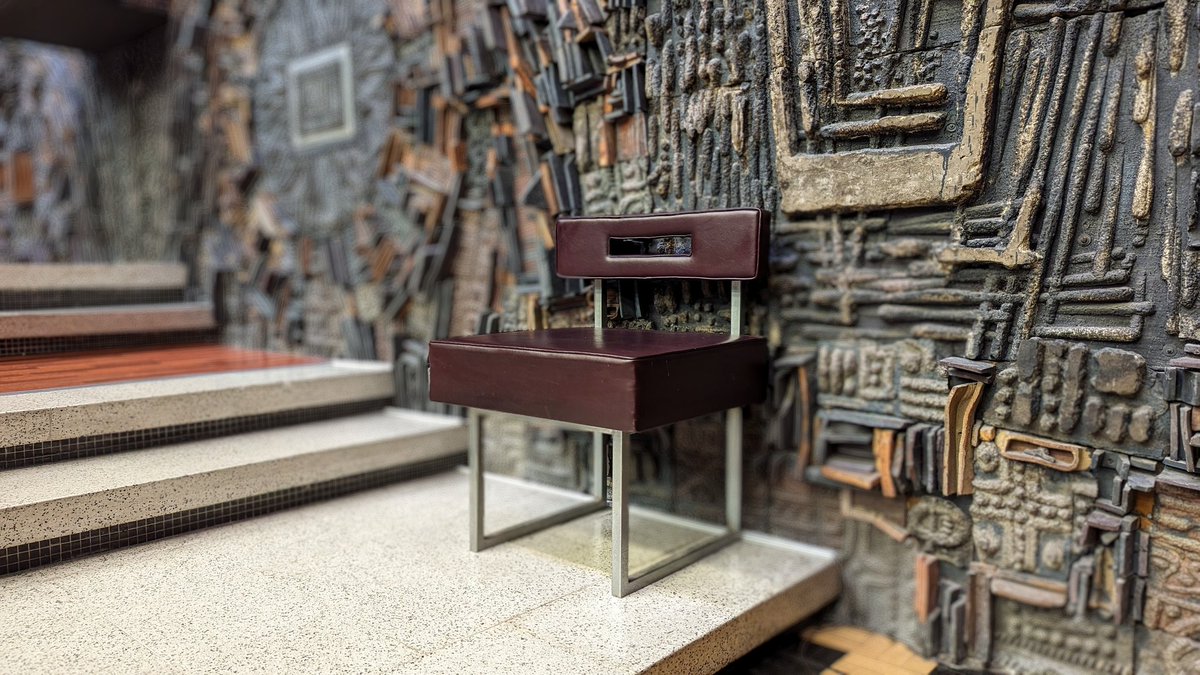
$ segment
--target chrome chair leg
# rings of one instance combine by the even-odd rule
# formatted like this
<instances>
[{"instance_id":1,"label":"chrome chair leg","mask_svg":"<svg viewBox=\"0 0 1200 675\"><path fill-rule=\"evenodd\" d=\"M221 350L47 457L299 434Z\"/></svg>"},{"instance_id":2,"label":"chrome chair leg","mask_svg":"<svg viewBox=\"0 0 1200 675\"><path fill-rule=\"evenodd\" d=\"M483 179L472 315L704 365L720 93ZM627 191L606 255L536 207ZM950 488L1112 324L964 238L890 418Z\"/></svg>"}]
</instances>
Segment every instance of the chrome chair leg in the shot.
<instances>
[{"instance_id":1,"label":"chrome chair leg","mask_svg":"<svg viewBox=\"0 0 1200 675\"><path fill-rule=\"evenodd\" d=\"M740 539L742 484L742 409L736 408L726 412L725 480L726 484L726 527L712 537L682 551L673 558L648 569L630 573L630 487L632 464L631 432L611 431L612 439L612 592L615 597L623 597L673 573ZM485 533L485 499L482 412L471 408L467 418L469 441L468 451L470 543L472 551L477 552L605 508L606 481L604 443L604 432L593 430L591 500L552 514L520 523L490 534Z\"/></svg>"},{"instance_id":2,"label":"chrome chair leg","mask_svg":"<svg viewBox=\"0 0 1200 675\"><path fill-rule=\"evenodd\" d=\"M471 551L478 552L504 542L512 540L602 509L606 507L603 488L591 500L551 514L516 524L490 534L486 533L485 514L485 490L482 441L482 425L483 413L476 409L468 409L468 467L470 490L469 519ZM601 462L601 473L603 465L603 436L598 432ZM603 486L603 476L599 483Z\"/></svg>"},{"instance_id":3,"label":"chrome chair leg","mask_svg":"<svg viewBox=\"0 0 1200 675\"><path fill-rule=\"evenodd\" d=\"M471 551L478 552L484 549L484 500L485 496L482 449L482 417L476 410L470 409L467 416L468 434L468 467L470 499L469 499L470 541Z\"/></svg>"},{"instance_id":4,"label":"chrome chair leg","mask_svg":"<svg viewBox=\"0 0 1200 675\"><path fill-rule=\"evenodd\" d=\"M631 573L629 563L630 536L629 517L629 472L632 468L630 440L631 434L623 432L613 433L612 568L612 588L614 597L623 597L671 574L739 540L741 536L741 509L743 470L742 463L743 440L742 436L743 412L740 407L726 410L725 478L726 488L726 527L709 538L685 549L672 558L650 568Z\"/></svg>"},{"instance_id":5,"label":"chrome chair leg","mask_svg":"<svg viewBox=\"0 0 1200 675\"><path fill-rule=\"evenodd\" d=\"M598 432L593 432L592 475L592 495L602 501L606 501L606 482L607 474L605 470L605 455L604 438L605 434Z\"/></svg>"},{"instance_id":6,"label":"chrome chair leg","mask_svg":"<svg viewBox=\"0 0 1200 675\"><path fill-rule=\"evenodd\" d=\"M629 491L630 479L628 470L631 466L631 434L627 432L614 432L613 437L612 466L612 570L611 579L613 596L622 597L632 591L629 570Z\"/></svg>"},{"instance_id":7,"label":"chrome chair leg","mask_svg":"<svg viewBox=\"0 0 1200 675\"><path fill-rule=\"evenodd\" d=\"M743 412L741 408L732 408L726 411L726 441L725 464L726 524L731 533L741 531L743 474Z\"/></svg>"}]
</instances>

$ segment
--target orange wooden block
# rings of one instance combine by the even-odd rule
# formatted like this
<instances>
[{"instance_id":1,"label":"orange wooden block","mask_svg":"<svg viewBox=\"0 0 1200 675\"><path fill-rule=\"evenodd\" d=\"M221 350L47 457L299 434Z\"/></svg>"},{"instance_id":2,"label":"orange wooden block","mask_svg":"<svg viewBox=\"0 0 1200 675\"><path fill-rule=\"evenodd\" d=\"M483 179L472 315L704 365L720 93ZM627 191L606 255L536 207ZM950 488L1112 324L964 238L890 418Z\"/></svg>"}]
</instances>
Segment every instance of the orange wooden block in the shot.
<instances>
[{"instance_id":1,"label":"orange wooden block","mask_svg":"<svg viewBox=\"0 0 1200 675\"><path fill-rule=\"evenodd\" d=\"M914 571L916 583L915 598L915 609L918 620L922 623L926 623L930 614L937 604L938 587L940 575L940 566L937 558L931 555L922 553L916 556Z\"/></svg>"},{"instance_id":2,"label":"orange wooden block","mask_svg":"<svg viewBox=\"0 0 1200 675\"><path fill-rule=\"evenodd\" d=\"M880 486L880 476L878 472L862 473L844 470L828 465L821 466L821 475L830 480L866 490L873 490Z\"/></svg>"},{"instance_id":3,"label":"orange wooden block","mask_svg":"<svg viewBox=\"0 0 1200 675\"><path fill-rule=\"evenodd\" d=\"M32 153L21 152L13 154L12 183L12 198L14 203L22 206L32 204L36 196Z\"/></svg>"}]
</instances>

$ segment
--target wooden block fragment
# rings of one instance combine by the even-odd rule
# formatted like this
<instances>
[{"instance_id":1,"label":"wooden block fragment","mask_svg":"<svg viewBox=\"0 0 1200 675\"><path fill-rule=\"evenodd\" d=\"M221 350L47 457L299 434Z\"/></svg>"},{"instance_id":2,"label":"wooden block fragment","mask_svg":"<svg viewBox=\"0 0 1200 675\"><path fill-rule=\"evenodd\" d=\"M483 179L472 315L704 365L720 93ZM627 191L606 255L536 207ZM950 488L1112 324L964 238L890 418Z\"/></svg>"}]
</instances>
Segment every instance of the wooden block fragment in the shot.
<instances>
[{"instance_id":1,"label":"wooden block fragment","mask_svg":"<svg viewBox=\"0 0 1200 675\"><path fill-rule=\"evenodd\" d=\"M851 652L852 654L874 658L882 654L895 643L884 635L871 633L854 649Z\"/></svg>"},{"instance_id":2,"label":"wooden block fragment","mask_svg":"<svg viewBox=\"0 0 1200 675\"><path fill-rule=\"evenodd\" d=\"M864 629L852 626L822 626L805 630L801 635L804 639L816 645L841 652L848 653L854 650L871 636L871 632Z\"/></svg>"},{"instance_id":3,"label":"wooden block fragment","mask_svg":"<svg viewBox=\"0 0 1200 675\"><path fill-rule=\"evenodd\" d=\"M845 470L829 465L822 465L820 472L823 477L836 482L866 490L873 490L880 486L880 476L878 472L862 473Z\"/></svg>"},{"instance_id":4,"label":"wooden block fragment","mask_svg":"<svg viewBox=\"0 0 1200 675\"><path fill-rule=\"evenodd\" d=\"M227 145L227 150L232 160L241 164L247 164L251 162L252 152L248 131L245 126L234 120L226 120L224 127Z\"/></svg>"},{"instance_id":5,"label":"wooden block fragment","mask_svg":"<svg viewBox=\"0 0 1200 675\"><path fill-rule=\"evenodd\" d=\"M905 528L906 514L906 504L902 501L885 498L874 492L861 492L842 489L839 500L840 513L844 518L867 523L875 527L895 541L902 542L908 538L908 533Z\"/></svg>"},{"instance_id":6,"label":"wooden block fragment","mask_svg":"<svg viewBox=\"0 0 1200 675\"><path fill-rule=\"evenodd\" d=\"M998 573L991 579L991 590L994 595L1037 607L1048 608L1061 608L1067 605L1068 590L1065 582L1018 573Z\"/></svg>"},{"instance_id":7,"label":"wooden block fragment","mask_svg":"<svg viewBox=\"0 0 1200 675\"><path fill-rule=\"evenodd\" d=\"M1091 467L1091 452L1086 447L1006 430L998 430L995 441L1002 456L1011 460L1036 464L1060 471L1067 472L1084 471Z\"/></svg>"},{"instance_id":8,"label":"wooden block fragment","mask_svg":"<svg viewBox=\"0 0 1200 675\"><path fill-rule=\"evenodd\" d=\"M797 370L797 403L799 420L798 421L798 453L796 470L802 472L809 466L812 456L814 432L814 416L812 408L812 394L809 370L806 364L802 364ZM818 418L816 424L821 423Z\"/></svg>"},{"instance_id":9,"label":"wooden block fragment","mask_svg":"<svg viewBox=\"0 0 1200 675\"><path fill-rule=\"evenodd\" d=\"M27 206L33 203L36 197L33 160L32 153L26 152L13 153L12 182L11 197L14 204L21 206Z\"/></svg>"},{"instance_id":10,"label":"wooden block fragment","mask_svg":"<svg viewBox=\"0 0 1200 675\"><path fill-rule=\"evenodd\" d=\"M938 586L940 578L940 565L937 558L929 554L921 553L916 556L914 568L915 584L916 588L914 602L914 606L918 620L922 623L926 623L932 610L937 607Z\"/></svg>"},{"instance_id":11,"label":"wooden block fragment","mask_svg":"<svg viewBox=\"0 0 1200 675\"><path fill-rule=\"evenodd\" d=\"M973 449L971 443L971 433L974 426L975 412L983 393L984 384L980 381L953 387L947 397L945 408L945 442L943 450L942 493L947 496L973 494Z\"/></svg>"},{"instance_id":12,"label":"wooden block fragment","mask_svg":"<svg viewBox=\"0 0 1200 675\"><path fill-rule=\"evenodd\" d=\"M599 135L599 145L597 153L597 164L601 167L610 167L615 164L617 157L617 153L616 128L611 124L602 120L599 124L598 137Z\"/></svg>"},{"instance_id":13,"label":"wooden block fragment","mask_svg":"<svg viewBox=\"0 0 1200 675\"><path fill-rule=\"evenodd\" d=\"M628 117L617 123L617 157L619 161L627 161L646 157L649 152L647 137L646 123L644 114L639 113Z\"/></svg>"},{"instance_id":14,"label":"wooden block fragment","mask_svg":"<svg viewBox=\"0 0 1200 675\"><path fill-rule=\"evenodd\" d=\"M554 238L553 229L549 219L543 211L534 211L534 216L536 220L539 235L542 241L543 246L548 250L553 250L556 245Z\"/></svg>"},{"instance_id":15,"label":"wooden block fragment","mask_svg":"<svg viewBox=\"0 0 1200 675\"><path fill-rule=\"evenodd\" d=\"M863 654L850 653L842 657L831 666L834 671L848 675L894 675L896 671L893 665L875 659Z\"/></svg>"},{"instance_id":16,"label":"wooden block fragment","mask_svg":"<svg viewBox=\"0 0 1200 675\"><path fill-rule=\"evenodd\" d=\"M561 212L558 197L558 192L555 185L550 165L548 161L541 162L541 175L542 189L547 205L547 212L552 216L556 215Z\"/></svg>"},{"instance_id":17,"label":"wooden block fragment","mask_svg":"<svg viewBox=\"0 0 1200 675\"><path fill-rule=\"evenodd\" d=\"M874 456L876 470L880 477L880 489L883 496L891 498L898 495L892 475L892 461L895 448L896 431L888 429L873 429L872 450Z\"/></svg>"}]
</instances>

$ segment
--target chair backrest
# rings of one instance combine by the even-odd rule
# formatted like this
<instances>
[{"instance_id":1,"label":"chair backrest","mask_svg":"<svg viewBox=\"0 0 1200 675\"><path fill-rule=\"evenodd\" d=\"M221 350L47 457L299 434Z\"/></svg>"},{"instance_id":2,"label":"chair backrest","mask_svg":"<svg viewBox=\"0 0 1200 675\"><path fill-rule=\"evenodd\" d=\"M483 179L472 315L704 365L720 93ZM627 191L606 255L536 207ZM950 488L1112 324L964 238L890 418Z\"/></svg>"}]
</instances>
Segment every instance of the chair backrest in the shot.
<instances>
[{"instance_id":1,"label":"chair backrest","mask_svg":"<svg viewBox=\"0 0 1200 675\"><path fill-rule=\"evenodd\" d=\"M766 247L769 236L769 212L760 209L739 208L731 209L621 216L559 217L556 226L557 274L565 278L633 279L669 279L753 280L763 273L766 261Z\"/></svg>"}]
</instances>

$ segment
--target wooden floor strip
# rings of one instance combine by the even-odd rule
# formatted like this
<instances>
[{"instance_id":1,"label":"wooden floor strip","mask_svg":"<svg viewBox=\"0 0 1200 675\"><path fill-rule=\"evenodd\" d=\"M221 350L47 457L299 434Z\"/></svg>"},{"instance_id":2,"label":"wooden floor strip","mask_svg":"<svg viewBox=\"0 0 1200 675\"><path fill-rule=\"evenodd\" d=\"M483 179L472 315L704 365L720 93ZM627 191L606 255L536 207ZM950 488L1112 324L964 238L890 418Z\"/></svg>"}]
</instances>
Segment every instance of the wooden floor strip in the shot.
<instances>
[{"instance_id":1,"label":"wooden floor strip","mask_svg":"<svg viewBox=\"0 0 1200 675\"><path fill-rule=\"evenodd\" d=\"M0 394L202 374L249 370L318 363L324 360L313 357L248 350L219 345L204 344L50 354L27 357L0 358Z\"/></svg>"}]
</instances>

